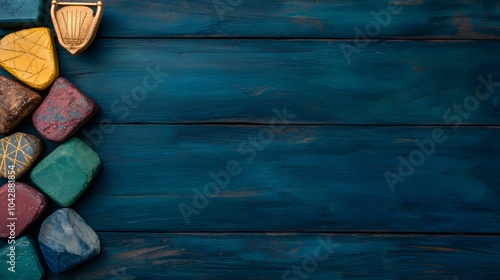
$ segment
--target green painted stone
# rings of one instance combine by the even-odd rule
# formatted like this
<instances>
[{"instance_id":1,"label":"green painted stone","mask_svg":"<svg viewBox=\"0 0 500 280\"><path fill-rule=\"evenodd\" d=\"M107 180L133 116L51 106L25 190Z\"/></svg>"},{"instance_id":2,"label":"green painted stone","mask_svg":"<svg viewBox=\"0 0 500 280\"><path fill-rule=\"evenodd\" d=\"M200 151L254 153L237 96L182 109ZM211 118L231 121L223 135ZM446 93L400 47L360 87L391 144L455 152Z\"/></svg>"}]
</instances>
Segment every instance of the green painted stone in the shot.
<instances>
[{"instance_id":1,"label":"green painted stone","mask_svg":"<svg viewBox=\"0 0 500 280\"><path fill-rule=\"evenodd\" d=\"M24 236L15 240L15 244L7 244L0 249L0 279L5 280L34 280L43 279L45 275L45 270L36 246L32 238L28 236ZM8 254L13 255L11 252L11 246L14 246L15 259L13 259ZM14 272L12 271L11 264L14 264Z\"/></svg>"},{"instance_id":2,"label":"green painted stone","mask_svg":"<svg viewBox=\"0 0 500 280\"><path fill-rule=\"evenodd\" d=\"M71 206L83 193L88 187L96 176L100 169L101 165L101 160L95 151L78 138L72 138L56 149L38 164L31 172L31 179L43 192L63 207Z\"/></svg>"}]
</instances>

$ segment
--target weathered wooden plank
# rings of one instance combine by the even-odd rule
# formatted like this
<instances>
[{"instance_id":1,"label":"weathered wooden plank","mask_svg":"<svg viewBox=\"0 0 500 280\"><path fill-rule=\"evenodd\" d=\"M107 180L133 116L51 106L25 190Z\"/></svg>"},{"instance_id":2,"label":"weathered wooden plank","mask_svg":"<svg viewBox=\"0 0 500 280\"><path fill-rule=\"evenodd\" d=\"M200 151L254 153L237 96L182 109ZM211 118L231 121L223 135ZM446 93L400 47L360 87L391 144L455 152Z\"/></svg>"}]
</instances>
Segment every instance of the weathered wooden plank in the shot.
<instances>
[{"instance_id":1,"label":"weathered wooden plank","mask_svg":"<svg viewBox=\"0 0 500 280\"><path fill-rule=\"evenodd\" d=\"M48 279L221 279L322 279L326 280L343 279L461 279L497 279L500 275L496 266L500 260L500 238L496 236L446 236L392 235L278 234L273 233L251 234L185 234L99 233L103 247L101 255L81 266L59 275L50 274ZM299 271L294 275L293 266Z\"/></svg>"},{"instance_id":2,"label":"weathered wooden plank","mask_svg":"<svg viewBox=\"0 0 500 280\"><path fill-rule=\"evenodd\" d=\"M92 49L78 57L71 57L66 51L60 50L61 73L97 101L101 108L100 118L93 121L108 120L115 123L153 122L158 123L205 123L209 122L234 123L267 123L273 114L273 109L286 107L296 115L293 123L339 124L445 124L459 115L453 104L463 104L469 96L474 98L476 88L481 85L477 78L481 75L487 80L490 73L494 82L500 80L500 43L490 41L458 42L422 42L406 41L373 43L352 56L350 65L339 46L347 42L327 40L175 40L162 39L134 40L107 40L97 40ZM475 109L467 117L459 117L466 124L500 124L500 97L496 92L476 107L473 99L467 106ZM481 94L488 93L483 86L480 90ZM151 74L157 70L163 74ZM448 119L442 116L448 112Z\"/></svg>"},{"instance_id":3,"label":"weathered wooden plank","mask_svg":"<svg viewBox=\"0 0 500 280\"><path fill-rule=\"evenodd\" d=\"M91 126L80 136L87 141L93 141L95 149L102 159L103 169L95 182L73 207L98 231L248 231L415 232L500 233L500 205L498 167L500 161L498 127L484 127L442 128L447 141L435 144L435 151L421 160L415 140L429 142L437 127L365 127L291 126L280 132L275 131L271 142L259 140L259 134L267 138L270 133L266 126L218 126L118 125L109 127L111 132L98 137L97 127ZM384 176L386 171L399 174L404 182L396 182L393 193ZM408 157L413 152L413 159L409 160L415 171L398 170L401 161L398 156ZM229 174L227 164L233 161L239 163L240 172L235 175L221 176L221 170ZM222 182L217 195L212 172L220 176ZM208 183L211 197L207 198L197 193L204 193ZM189 206L196 213L188 215ZM426 144L427 149L432 150L432 145ZM62 169L60 181L65 177ZM49 144L46 153L54 146Z\"/></svg>"},{"instance_id":4,"label":"weathered wooden plank","mask_svg":"<svg viewBox=\"0 0 500 280\"><path fill-rule=\"evenodd\" d=\"M356 38L358 28L372 37L387 38L466 38L471 39L500 38L500 23L498 1L494 0L477 2L455 0L441 1L437 0L423 1L418 0L402 1L362 0L364 1L332 0L309 1L305 0L276 0L272 1L258 0L203 0L191 1L173 0L169 1L157 0L132 4L125 0L107 0L105 4L106 8L99 34L103 37L163 37L167 36L194 37L282 37L305 38ZM48 15L48 0L44 14ZM371 31L365 31L368 25Z\"/></svg>"}]
</instances>

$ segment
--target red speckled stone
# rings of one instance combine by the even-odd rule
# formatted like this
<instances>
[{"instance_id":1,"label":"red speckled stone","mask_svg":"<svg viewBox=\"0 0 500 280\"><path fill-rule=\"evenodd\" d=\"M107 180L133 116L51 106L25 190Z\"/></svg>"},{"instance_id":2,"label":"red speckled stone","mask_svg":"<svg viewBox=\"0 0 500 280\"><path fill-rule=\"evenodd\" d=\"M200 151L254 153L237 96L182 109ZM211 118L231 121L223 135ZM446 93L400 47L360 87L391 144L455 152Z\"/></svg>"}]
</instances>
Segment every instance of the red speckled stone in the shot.
<instances>
[{"instance_id":1,"label":"red speckled stone","mask_svg":"<svg viewBox=\"0 0 500 280\"><path fill-rule=\"evenodd\" d=\"M80 91L72 84L64 78L60 77L53 84L49 93L40 106L33 115L33 123L38 132L46 139L57 142L63 142L73 135L79 128L97 113L98 109L98 105L92 100Z\"/></svg>"},{"instance_id":2,"label":"red speckled stone","mask_svg":"<svg viewBox=\"0 0 500 280\"><path fill-rule=\"evenodd\" d=\"M17 237L40 216L46 208L47 202L46 196L22 182L15 182L15 198L14 202L15 206L15 216L9 215L9 199L13 199L13 196L8 196L9 192L8 184L3 185L0 189L0 238L6 238L11 234L8 226L10 222L15 222L15 232ZM13 217L17 220L8 220L9 217Z\"/></svg>"}]
</instances>

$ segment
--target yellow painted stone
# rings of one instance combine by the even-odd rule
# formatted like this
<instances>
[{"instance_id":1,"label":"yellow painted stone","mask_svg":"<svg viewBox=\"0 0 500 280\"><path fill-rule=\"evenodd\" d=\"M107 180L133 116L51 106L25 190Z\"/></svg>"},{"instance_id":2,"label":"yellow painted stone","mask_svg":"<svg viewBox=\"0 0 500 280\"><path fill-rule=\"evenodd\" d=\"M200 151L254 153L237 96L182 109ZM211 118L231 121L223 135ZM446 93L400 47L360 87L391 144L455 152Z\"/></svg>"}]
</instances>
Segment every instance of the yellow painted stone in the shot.
<instances>
[{"instance_id":1,"label":"yellow painted stone","mask_svg":"<svg viewBox=\"0 0 500 280\"><path fill-rule=\"evenodd\" d=\"M49 87L59 75L59 68L54 41L51 31L47 28L41 27L37 28L27 29L12 33L4 37L0 42L0 66L27 85L35 89L42 90Z\"/></svg>"}]
</instances>

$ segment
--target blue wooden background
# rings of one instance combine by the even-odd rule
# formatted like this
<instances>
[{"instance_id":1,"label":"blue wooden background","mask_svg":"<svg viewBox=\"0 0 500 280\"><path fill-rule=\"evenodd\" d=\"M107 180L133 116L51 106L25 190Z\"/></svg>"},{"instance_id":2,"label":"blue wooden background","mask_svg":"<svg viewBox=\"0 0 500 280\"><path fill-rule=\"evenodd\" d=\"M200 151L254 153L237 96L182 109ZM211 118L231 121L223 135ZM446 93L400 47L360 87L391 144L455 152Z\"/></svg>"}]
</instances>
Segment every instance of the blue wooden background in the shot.
<instances>
[{"instance_id":1,"label":"blue wooden background","mask_svg":"<svg viewBox=\"0 0 500 280\"><path fill-rule=\"evenodd\" d=\"M76 58L59 48L61 73L100 104L101 111L79 135L101 155L104 167L96 181L74 207L98 233L102 242L102 254L89 262L61 275L49 274L49 279L239 279L500 279L500 176L500 84L500 1L428 0L383 1L379 0L252 0L140 1L106 0L103 22L93 46ZM417 143L429 142L437 132L447 137L391 189L383 174L398 174L400 162L419 149ZM200 200L199 193L212 180L210 173L225 170L228 162L238 162L241 170L217 196ZM276 111L285 110L293 117L284 129L273 132L271 141L252 143L265 134ZM376 13L398 9L368 38L357 40L360 31L376 22ZM315 259L316 250L326 240L331 243L324 260ZM196 211L186 223L179 208L192 207ZM478 86L488 97L475 104L474 96ZM19 130L35 133L28 119ZM358 49L347 58L344 51L347 45ZM47 143L45 155L57 146ZM146 78L150 84L145 91L140 89ZM489 79L495 84L488 89L484 85ZM296 266L301 272L290 274Z\"/></svg>"}]
</instances>

